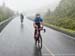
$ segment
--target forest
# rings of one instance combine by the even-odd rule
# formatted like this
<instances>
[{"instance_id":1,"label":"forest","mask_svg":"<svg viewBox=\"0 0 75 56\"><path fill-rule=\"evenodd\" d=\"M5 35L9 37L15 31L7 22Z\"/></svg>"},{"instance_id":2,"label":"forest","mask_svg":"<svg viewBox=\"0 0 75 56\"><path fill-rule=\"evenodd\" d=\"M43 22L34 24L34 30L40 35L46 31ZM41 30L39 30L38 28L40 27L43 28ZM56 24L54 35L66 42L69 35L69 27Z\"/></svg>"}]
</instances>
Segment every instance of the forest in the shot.
<instances>
[{"instance_id":1,"label":"forest","mask_svg":"<svg viewBox=\"0 0 75 56\"><path fill-rule=\"evenodd\" d=\"M44 19L45 23L47 23L48 25L52 25L66 29L68 29L74 31L75 31L75 3L74 5L75 1L75 0L61 0L59 4L54 11L50 11L48 8L48 13L47 11L44 17L45 17L45 21Z\"/></svg>"},{"instance_id":2,"label":"forest","mask_svg":"<svg viewBox=\"0 0 75 56\"><path fill-rule=\"evenodd\" d=\"M9 18L10 16L11 18L14 14L14 12L12 10L5 6L0 6L0 22Z\"/></svg>"}]
</instances>

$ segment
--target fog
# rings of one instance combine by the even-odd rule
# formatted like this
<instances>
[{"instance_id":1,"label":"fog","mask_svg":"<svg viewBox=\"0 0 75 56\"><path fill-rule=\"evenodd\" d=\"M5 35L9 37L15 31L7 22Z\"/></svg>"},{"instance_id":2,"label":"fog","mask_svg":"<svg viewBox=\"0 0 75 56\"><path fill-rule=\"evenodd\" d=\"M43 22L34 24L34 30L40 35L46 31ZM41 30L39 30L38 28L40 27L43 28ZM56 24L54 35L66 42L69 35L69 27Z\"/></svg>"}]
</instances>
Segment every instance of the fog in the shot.
<instances>
[{"instance_id":1,"label":"fog","mask_svg":"<svg viewBox=\"0 0 75 56\"><path fill-rule=\"evenodd\" d=\"M47 6L48 8L48 5L50 9L53 10L55 9L58 4L59 4L60 0L0 0L0 5L4 4L3 3L3 1L6 5L7 6L16 11L22 12L25 11L29 11L33 10L33 11L37 9L41 8L45 6L46 7Z\"/></svg>"}]
</instances>

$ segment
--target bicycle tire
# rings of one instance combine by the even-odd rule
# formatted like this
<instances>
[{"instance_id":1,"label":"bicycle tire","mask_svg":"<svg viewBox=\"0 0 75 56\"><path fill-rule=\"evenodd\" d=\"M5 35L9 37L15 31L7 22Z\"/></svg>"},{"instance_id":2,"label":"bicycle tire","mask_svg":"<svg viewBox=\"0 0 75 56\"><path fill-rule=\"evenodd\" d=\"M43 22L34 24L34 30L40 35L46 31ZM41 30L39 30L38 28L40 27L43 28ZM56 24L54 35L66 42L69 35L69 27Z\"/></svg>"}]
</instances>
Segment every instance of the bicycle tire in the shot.
<instances>
[{"instance_id":1,"label":"bicycle tire","mask_svg":"<svg viewBox=\"0 0 75 56\"><path fill-rule=\"evenodd\" d=\"M41 50L42 48L42 37L40 36L38 41L41 41L39 42L41 43L38 42L38 45Z\"/></svg>"}]
</instances>

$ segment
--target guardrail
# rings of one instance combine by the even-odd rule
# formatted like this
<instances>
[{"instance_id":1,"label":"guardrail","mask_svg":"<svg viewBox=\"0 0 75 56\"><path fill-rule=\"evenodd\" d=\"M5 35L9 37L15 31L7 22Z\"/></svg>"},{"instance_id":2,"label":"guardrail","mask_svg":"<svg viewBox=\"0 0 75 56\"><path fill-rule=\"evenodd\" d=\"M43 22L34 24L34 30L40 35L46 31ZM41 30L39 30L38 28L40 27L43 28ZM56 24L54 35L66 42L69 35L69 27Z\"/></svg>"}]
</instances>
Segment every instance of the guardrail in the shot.
<instances>
[{"instance_id":1,"label":"guardrail","mask_svg":"<svg viewBox=\"0 0 75 56\"><path fill-rule=\"evenodd\" d=\"M14 17L15 16L11 17L1 22L0 23L0 33L4 28Z\"/></svg>"}]
</instances>

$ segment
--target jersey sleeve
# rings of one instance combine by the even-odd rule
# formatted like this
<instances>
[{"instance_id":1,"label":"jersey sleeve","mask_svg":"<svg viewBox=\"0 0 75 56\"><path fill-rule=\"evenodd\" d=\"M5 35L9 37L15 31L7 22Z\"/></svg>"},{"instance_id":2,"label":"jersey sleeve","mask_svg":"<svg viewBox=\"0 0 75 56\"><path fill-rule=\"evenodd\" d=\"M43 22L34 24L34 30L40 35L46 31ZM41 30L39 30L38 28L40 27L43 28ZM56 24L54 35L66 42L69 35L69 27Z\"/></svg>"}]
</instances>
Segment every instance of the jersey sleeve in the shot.
<instances>
[{"instance_id":1,"label":"jersey sleeve","mask_svg":"<svg viewBox=\"0 0 75 56\"><path fill-rule=\"evenodd\" d=\"M41 17L40 22L43 22L43 18L42 19Z\"/></svg>"}]
</instances>

